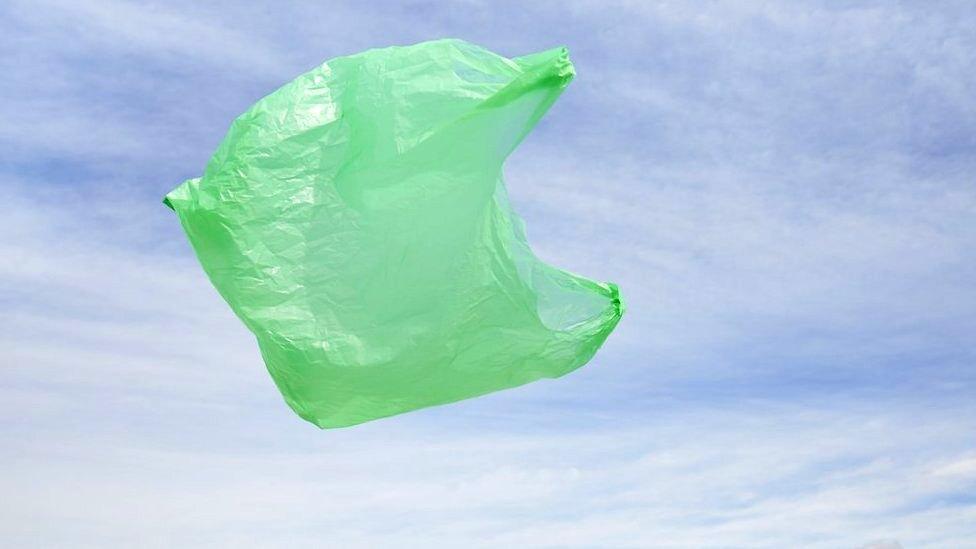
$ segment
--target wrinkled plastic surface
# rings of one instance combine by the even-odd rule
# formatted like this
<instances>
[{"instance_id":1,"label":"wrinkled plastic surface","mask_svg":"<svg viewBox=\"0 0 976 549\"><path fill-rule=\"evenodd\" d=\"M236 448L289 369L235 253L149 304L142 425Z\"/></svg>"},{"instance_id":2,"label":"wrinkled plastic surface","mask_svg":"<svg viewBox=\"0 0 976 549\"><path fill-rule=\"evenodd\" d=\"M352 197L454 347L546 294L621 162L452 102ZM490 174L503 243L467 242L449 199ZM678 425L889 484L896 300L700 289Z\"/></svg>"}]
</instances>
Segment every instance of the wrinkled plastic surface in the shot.
<instances>
[{"instance_id":1,"label":"wrinkled plastic surface","mask_svg":"<svg viewBox=\"0 0 976 549\"><path fill-rule=\"evenodd\" d=\"M544 264L529 249L521 222L509 205L501 173L502 163L575 76L564 47L509 60L459 40L441 40L405 47L379 49L328 61L264 98L236 119L201 177L184 182L163 200L176 212L201 263L218 291L257 338L267 368L290 407L305 419L321 427L340 427L516 386L541 378L561 376L588 362L617 323L623 311L616 286L589 280Z\"/></svg>"}]
</instances>

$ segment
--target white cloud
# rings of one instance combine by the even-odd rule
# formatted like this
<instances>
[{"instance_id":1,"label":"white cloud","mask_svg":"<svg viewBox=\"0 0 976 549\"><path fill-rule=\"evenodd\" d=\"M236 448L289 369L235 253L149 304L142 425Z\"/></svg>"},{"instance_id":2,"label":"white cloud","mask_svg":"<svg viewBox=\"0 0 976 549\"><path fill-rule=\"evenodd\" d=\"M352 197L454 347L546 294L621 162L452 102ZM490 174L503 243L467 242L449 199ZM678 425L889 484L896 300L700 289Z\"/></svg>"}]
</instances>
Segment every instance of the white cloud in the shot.
<instances>
[{"instance_id":1,"label":"white cloud","mask_svg":"<svg viewBox=\"0 0 976 549\"><path fill-rule=\"evenodd\" d=\"M891 540L883 540L879 541L875 541L862 546L861 549L903 549L903 546L899 542Z\"/></svg>"},{"instance_id":2,"label":"white cloud","mask_svg":"<svg viewBox=\"0 0 976 549\"><path fill-rule=\"evenodd\" d=\"M779 407L774 414L713 409L680 414L636 426L594 430L570 429L562 433L516 433L492 430L466 434L403 420L362 429L321 433L311 428L285 428L272 437L265 433L230 450L224 446L238 436L220 432L233 425L233 413L215 413L209 443L159 444L148 432L83 438L66 429L42 432L31 441L16 443L17 455L5 455L4 489L22 496L6 503L0 528L8 540L56 544L67 539L103 544L293 546L425 546L437 540L445 545L563 547L616 546L714 547L855 546L867 539L896 536L910 547L964 546L974 517L971 506L925 505L937 492L915 482L935 457L925 446L964 441L968 428L921 440L900 428L902 416L859 412L811 414L794 407ZM929 429L943 418L922 413L913 419L920 429ZM191 409L176 413L182 422L194 416ZM256 416L244 410L239 419L248 421ZM863 441L881 441L879 447L866 447ZM891 456L878 462L878 451Z\"/></svg>"},{"instance_id":3,"label":"white cloud","mask_svg":"<svg viewBox=\"0 0 976 549\"><path fill-rule=\"evenodd\" d=\"M202 9L110 0L79 2L53 0L41 2L19 3L14 14L20 22L31 27L30 39L33 46L68 54L72 53L52 43L42 43L58 36L72 38L75 46L111 54L164 56L178 62L207 62L218 68L222 65L228 65L238 70L246 69L251 75L266 73L279 77L285 57L279 48L245 28L235 28L235 22L222 17L219 12Z\"/></svg>"},{"instance_id":4,"label":"white cloud","mask_svg":"<svg viewBox=\"0 0 976 549\"><path fill-rule=\"evenodd\" d=\"M958 480L965 479L969 479L976 480L976 457L967 457L953 462L942 465L935 469L932 474L936 476L956 477Z\"/></svg>"}]
</instances>

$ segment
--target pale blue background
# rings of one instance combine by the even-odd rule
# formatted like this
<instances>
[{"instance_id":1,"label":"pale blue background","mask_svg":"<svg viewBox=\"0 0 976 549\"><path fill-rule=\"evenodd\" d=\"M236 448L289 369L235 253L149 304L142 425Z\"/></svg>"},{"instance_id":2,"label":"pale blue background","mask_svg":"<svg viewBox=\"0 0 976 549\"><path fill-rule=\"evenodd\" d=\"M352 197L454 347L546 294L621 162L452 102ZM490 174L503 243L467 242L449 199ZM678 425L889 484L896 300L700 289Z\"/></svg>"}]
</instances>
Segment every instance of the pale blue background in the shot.
<instances>
[{"instance_id":1,"label":"pale blue background","mask_svg":"<svg viewBox=\"0 0 976 549\"><path fill-rule=\"evenodd\" d=\"M69 1L4 3L0 11L0 538L2 546L475 547L976 547L976 5L970 2L410 2L151 4ZM509 57L566 44L577 67L577 80L506 165L510 191L539 255L560 267L621 285L630 310L594 362L569 377L338 431L319 431L288 411L267 375L252 339L210 287L162 196L185 178L198 175L235 115L291 78L333 56L440 37L465 38Z\"/></svg>"}]
</instances>

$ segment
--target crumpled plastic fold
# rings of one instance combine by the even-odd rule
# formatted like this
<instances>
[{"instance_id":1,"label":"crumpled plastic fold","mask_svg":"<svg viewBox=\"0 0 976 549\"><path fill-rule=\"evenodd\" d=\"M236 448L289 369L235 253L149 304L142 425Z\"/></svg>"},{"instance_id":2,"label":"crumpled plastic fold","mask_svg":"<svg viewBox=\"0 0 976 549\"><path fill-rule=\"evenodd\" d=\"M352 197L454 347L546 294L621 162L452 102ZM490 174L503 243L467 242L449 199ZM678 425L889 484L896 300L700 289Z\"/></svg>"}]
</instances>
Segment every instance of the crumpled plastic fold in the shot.
<instances>
[{"instance_id":1,"label":"crumpled plastic fold","mask_svg":"<svg viewBox=\"0 0 976 549\"><path fill-rule=\"evenodd\" d=\"M510 207L502 177L502 163L559 96L575 74L564 47L509 60L460 40L439 40L410 46L378 49L327 61L262 99L235 120L201 177L185 181L163 200L175 211L201 264L217 290L254 335L271 376L290 407L303 418L323 428L341 427L564 375L589 361L616 325L624 309L616 286L580 277L543 263L530 251L521 220Z\"/></svg>"}]
</instances>

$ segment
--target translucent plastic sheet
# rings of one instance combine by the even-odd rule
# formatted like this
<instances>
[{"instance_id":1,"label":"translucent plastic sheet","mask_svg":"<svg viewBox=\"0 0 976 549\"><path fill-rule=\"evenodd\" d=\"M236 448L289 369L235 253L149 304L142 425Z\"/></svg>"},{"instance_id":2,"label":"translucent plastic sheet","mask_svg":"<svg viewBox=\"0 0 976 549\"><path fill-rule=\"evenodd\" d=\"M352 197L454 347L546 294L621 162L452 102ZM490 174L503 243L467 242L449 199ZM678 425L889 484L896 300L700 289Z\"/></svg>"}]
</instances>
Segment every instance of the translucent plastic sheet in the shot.
<instances>
[{"instance_id":1,"label":"translucent plastic sheet","mask_svg":"<svg viewBox=\"0 0 976 549\"><path fill-rule=\"evenodd\" d=\"M340 427L516 386L544 377L559 377L588 362L615 326L624 310L615 285L586 279L541 263L528 248L521 220L510 208L501 174L502 163L572 80L574 71L564 47L509 60L460 40L440 40L407 47L379 49L328 61L257 102L234 123L200 178L187 180L164 199L177 214L200 261L216 288L256 337L269 372L289 405L303 418L321 427Z\"/></svg>"}]
</instances>

